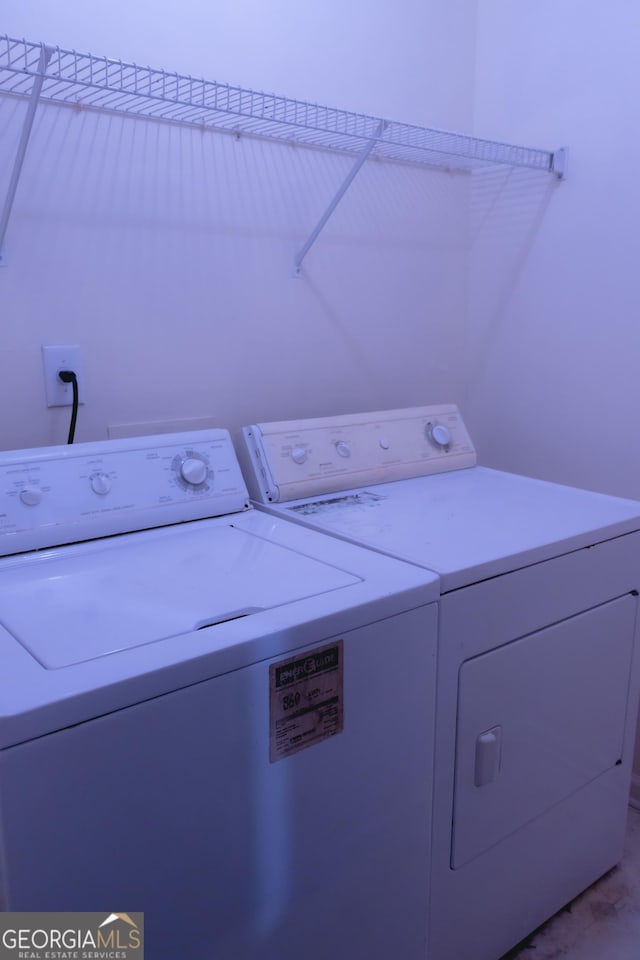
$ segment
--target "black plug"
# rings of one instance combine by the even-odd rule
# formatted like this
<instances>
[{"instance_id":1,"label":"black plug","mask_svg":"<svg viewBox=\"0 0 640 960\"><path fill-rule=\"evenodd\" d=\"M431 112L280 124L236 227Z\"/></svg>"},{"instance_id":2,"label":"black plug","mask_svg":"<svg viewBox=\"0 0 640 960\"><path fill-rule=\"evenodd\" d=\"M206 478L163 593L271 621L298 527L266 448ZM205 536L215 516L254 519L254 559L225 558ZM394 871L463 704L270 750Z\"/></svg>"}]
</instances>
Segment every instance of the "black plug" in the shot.
<instances>
[{"instance_id":1,"label":"black plug","mask_svg":"<svg viewBox=\"0 0 640 960\"><path fill-rule=\"evenodd\" d=\"M76 373L71 370L62 370L58 372L58 378L64 383L71 383L73 390L73 398L72 413L67 443L72 444L74 439L78 407L78 385Z\"/></svg>"}]
</instances>

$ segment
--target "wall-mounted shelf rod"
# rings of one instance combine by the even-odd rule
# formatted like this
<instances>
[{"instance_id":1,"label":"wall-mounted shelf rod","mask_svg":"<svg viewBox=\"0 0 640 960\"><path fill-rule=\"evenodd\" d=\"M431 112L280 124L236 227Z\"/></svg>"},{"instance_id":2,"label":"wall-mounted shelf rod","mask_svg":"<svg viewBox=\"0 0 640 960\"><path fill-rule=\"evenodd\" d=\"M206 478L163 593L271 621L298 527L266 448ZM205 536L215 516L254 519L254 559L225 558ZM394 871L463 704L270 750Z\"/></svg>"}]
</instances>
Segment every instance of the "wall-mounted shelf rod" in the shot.
<instances>
[{"instance_id":1,"label":"wall-mounted shelf rod","mask_svg":"<svg viewBox=\"0 0 640 960\"><path fill-rule=\"evenodd\" d=\"M531 168L562 179L566 174L565 150L552 151L518 146L374 117L130 63L0 35L0 93L30 99L0 222L0 266L3 244L38 101L104 111L256 137L346 153L356 158L353 168L294 261L294 274L299 277L303 261L368 156L378 159L467 172L499 166Z\"/></svg>"},{"instance_id":2,"label":"wall-mounted shelf rod","mask_svg":"<svg viewBox=\"0 0 640 960\"><path fill-rule=\"evenodd\" d=\"M47 66L53 53L53 47L41 45L38 62L22 129L6 196L0 217L0 266L6 265L6 258L4 252L4 242L12 208L19 181L40 96Z\"/></svg>"},{"instance_id":3,"label":"wall-mounted shelf rod","mask_svg":"<svg viewBox=\"0 0 640 960\"><path fill-rule=\"evenodd\" d=\"M530 167L547 173L554 171L552 151L512 145L370 116L135 64L54 47L50 56L40 99L51 102L109 111L300 144L359 155L375 136L382 121L385 127L371 152L376 158L463 170L499 165ZM29 96L33 79L42 72L41 62L42 44L0 36L0 92Z\"/></svg>"}]
</instances>

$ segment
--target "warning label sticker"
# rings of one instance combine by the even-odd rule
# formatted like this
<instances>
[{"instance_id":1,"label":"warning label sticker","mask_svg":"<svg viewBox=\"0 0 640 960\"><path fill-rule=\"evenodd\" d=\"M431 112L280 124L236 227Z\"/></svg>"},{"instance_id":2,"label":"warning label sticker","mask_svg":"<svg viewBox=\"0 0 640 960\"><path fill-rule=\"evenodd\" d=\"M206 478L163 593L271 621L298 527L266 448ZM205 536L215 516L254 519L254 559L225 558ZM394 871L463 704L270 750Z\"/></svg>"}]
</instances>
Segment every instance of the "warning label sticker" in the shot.
<instances>
[{"instance_id":1,"label":"warning label sticker","mask_svg":"<svg viewBox=\"0 0 640 960\"><path fill-rule=\"evenodd\" d=\"M270 761L274 762L285 758L307 747L340 733L343 728L343 640L338 640L333 643L307 652L303 655L274 664L269 666L270 700Z\"/></svg>"}]
</instances>

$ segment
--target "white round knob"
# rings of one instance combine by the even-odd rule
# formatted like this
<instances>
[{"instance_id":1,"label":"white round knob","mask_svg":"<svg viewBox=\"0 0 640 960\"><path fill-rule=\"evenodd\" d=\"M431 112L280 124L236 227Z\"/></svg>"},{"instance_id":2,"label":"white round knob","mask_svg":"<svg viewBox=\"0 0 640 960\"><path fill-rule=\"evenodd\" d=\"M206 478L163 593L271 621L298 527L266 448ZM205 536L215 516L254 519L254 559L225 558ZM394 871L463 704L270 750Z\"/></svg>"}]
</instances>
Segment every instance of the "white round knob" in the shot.
<instances>
[{"instance_id":1,"label":"white round knob","mask_svg":"<svg viewBox=\"0 0 640 960\"><path fill-rule=\"evenodd\" d=\"M42 493L37 487L24 487L20 493L20 499L25 505L34 506L39 504L42 499Z\"/></svg>"},{"instance_id":2,"label":"white round knob","mask_svg":"<svg viewBox=\"0 0 640 960\"><path fill-rule=\"evenodd\" d=\"M436 424L431 431L431 436L434 442L439 446L445 447L450 443L451 437L450 430L445 426L441 424Z\"/></svg>"},{"instance_id":3,"label":"white round knob","mask_svg":"<svg viewBox=\"0 0 640 960\"><path fill-rule=\"evenodd\" d=\"M302 464L306 461L307 457L307 452L305 448L301 447L294 447L291 451L291 458L298 464Z\"/></svg>"},{"instance_id":4,"label":"white round knob","mask_svg":"<svg viewBox=\"0 0 640 960\"><path fill-rule=\"evenodd\" d=\"M99 495L106 495L111 489L112 484L110 479L105 473L96 473L91 478L91 487L94 492Z\"/></svg>"},{"instance_id":5,"label":"white round knob","mask_svg":"<svg viewBox=\"0 0 640 960\"><path fill-rule=\"evenodd\" d=\"M338 441L335 445L337 453L342 457L350 457L351 453L351 449L349 444L344 441Z\"/></svg>"},{"instance_id":6,"label":"white round knob","mask_svg":"<svg viewBox=\"0 0 640 960\"><path fill-rule=\"evenodd\" d=\"M380 447L384 450L388 450L390 447L390 441L386 438L380 438L379 443Z\"/></svg>"},{"instance_id":7,"label":"white round knob","mask_svg":"<svg viewBox=\"0 0 640 960\"><path fill-rule=\"evenodd\" d=\"M199 485L205 481L207 474L207 464L201 460L196 458L187 458L182 463L180 467L180 473L182 478L188 483L192 485Z\"/></svg>"}]
</instances>

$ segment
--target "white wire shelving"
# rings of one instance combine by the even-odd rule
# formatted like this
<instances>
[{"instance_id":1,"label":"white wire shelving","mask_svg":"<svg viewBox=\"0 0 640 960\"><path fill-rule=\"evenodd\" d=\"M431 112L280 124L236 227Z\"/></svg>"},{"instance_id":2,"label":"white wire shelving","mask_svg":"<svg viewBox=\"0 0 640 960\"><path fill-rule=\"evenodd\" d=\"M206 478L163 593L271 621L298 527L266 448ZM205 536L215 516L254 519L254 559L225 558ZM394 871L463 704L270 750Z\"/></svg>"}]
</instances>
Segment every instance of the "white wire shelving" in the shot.
<instances>
[{"instance_id":1,"label":"white wire shelving","mask_svg":"<svg viewBox=\"0 0 640 960\"><path fill-rule=\"evenodd\" d=\"M500 165L527 167L562 177L564 173L564 150L552 151L519 146L374 117L131 63L0 35L0 93L27 98L30 102L8 196L0 220L0 251L2 245L37 103L41 101L120 113L242 135L249 135L352 154L357 160L354 168L317 227L318 234L367 157L467 171ZM314 234L295 259L296 271L316 238Z\"/></svg>"}]
</instances>

